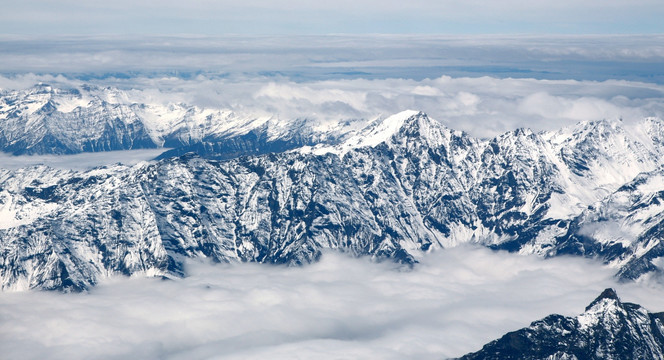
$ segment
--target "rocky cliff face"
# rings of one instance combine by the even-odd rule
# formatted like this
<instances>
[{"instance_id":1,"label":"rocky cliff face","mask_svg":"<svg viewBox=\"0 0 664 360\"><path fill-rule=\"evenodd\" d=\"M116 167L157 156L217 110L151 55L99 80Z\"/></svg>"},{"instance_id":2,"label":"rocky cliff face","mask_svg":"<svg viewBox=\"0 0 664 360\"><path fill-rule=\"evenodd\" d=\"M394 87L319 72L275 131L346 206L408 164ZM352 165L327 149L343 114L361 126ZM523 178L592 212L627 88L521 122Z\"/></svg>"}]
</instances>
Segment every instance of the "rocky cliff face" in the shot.
<instances>
[{"instance_id":1,"label":"rocky cliff face","mask_svg":"<svg viewBox=\"0 0 664 360\"><path fill-rule=\"evenodd\" d=\"M613 289L607 289L589 305L581 315L574 317L566 317L559 315L550 315L543 319L534 322L528 327L512 332L484 346L480 351L463 356L462 360L483 359L521 359L525 360L558 359L664 359L664 313L651 313L637 304L621 302Z\"/></svg>"}]
</instances>

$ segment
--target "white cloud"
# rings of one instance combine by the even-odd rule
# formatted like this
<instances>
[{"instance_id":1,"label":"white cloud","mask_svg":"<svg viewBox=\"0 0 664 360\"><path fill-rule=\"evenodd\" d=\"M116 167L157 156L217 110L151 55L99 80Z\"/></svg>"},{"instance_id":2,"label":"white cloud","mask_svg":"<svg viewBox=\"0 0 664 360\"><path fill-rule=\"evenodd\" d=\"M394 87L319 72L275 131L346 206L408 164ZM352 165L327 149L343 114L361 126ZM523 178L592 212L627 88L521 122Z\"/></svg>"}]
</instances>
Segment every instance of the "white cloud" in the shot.
<instances>
[{"instance_id":1,"label":"white cloud","mask_svg":"<svg viewBox=\"0 0 664 360\"><path fill-rule=\"evenodd\" d=\"M117 164L132 165L138 164L139 162L152 160L168 149L147 149L145 150L137 150L117 151L90 153L84 153L72 155L30 155L16 156L10 155L0 152L0 168L9 169L15 169L29 166L42 165L46 165L53 168L61 169L86 170L100 166Z\"/></svg>"},{"instance_id":2,"label":"white cloud","mask_svg":"<svg viewBox=\"0 0 664 360\"><path fill-rule=\"evenodd\" d=\"M110 280L87 294L63 294L38 292L6 293L0 295L0 347L7 358L151 358L174 359L231 358L342 358L429 359L456 356L475 350L488 341L550 313L577 314L607 286L615 286L625 301L641 301L653 311L662 310L658 301L664 293L661 287L649 287L645 284L617 285L611 277L612 270L578 258L541 259L474 248L454 248L429 255L410 272L388 263L375 264L363 259L350 259L338 254L326 254L319 263L297 268L250 264L213 266L199 263L189 264L189 278L173 281L139 278Z\"/></svg>"},{"instance_id":3,"label":"white cloud","mask_svg":"<svg viewBox=\"0 0 664 360\"><path fill-rule=\"evenodd\" d=\"M528 76L558 79L570 78L598 79L619 78L661 80L664 51L661 35L603 36L457 36L431 35L348 35L326 36L151 36L5 36L0 36L0 48L3 52L0 64L3 73L26 72L54 73L155 72L169 72L182 71L226 74L236 76L246 73L277 73L302 79L318 78L361 77L365 74L372 78L399 77L411 78L438 77L444 74L456 76L472 76L496 74L502 76Z\"/></svg>"},{"instance_id":4,"label":"white cloud","mask_svg":"<svg viewBox=\"0 0 664 360\"><path fill-rule=\"evenodd\" d=\"M624 116L631 118L644 116L644 113L639 114L639 109L626 107L622 108L613 104L609 101L593 97L580 96L554 96L545 92L539 92L526 96L520 101L518 110L525 115L534 115L546 119L564 119L574 121L614 119Z\"/></svg>"},{"instance_id":5,"label":"white cloud","mask_svg":"<svg viewBox=\"0 0 664 360\"><path fill-rule=\"evenodd\" d=\"M464 130L475 136L490 137L520 127L526 127L536 130L552 130L586 120L613 120L621 118L627 123L639 121L646 117L664 118L664 85L614 80L601 81L547 80L483 77L473 78L463 77L455 78L447 76L431 79L416 80L410 79L346 79L295 82L287 79L252 77L237 79L212 78L200 75L192 79L182 79L174 77L134 77L127 79L88 80L103 86L113 85L128 90L128 102L169 103L186 103L208 108L226 108L245 115L258 117L273 115L284 121L298 119L309 119L316 123L335 123L351 119L372 119L378 116L387 116L408 109L421 110L453 129ZM28 75L0 78L0 88L17 88L30 86L40 81L62 86L81 86L82 80L71 80L61 77Z\"/></svg>"}]
</instances>

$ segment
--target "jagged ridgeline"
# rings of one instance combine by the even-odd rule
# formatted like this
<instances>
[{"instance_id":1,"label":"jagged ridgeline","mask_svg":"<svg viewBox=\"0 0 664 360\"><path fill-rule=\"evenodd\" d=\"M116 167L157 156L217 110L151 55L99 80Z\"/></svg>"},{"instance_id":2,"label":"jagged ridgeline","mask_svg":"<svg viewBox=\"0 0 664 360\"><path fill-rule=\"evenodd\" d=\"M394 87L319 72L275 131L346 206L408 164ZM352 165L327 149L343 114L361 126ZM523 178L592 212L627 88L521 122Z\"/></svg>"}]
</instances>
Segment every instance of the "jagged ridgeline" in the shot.
<instances>
[{"instance_id":1,"label":"jagged ridgeline","mask_svg":"<svg viewBox=\"0 0 664 360\"><path fill-rule=\"evenodd\" d=\"M41 84L29 89L20 91L5 91L0 93L0 150L16 155L29 154L73 154L77 153L166 147L173 149L164 154L163 158L192 152L196 152L210 158L232 158L242 155L278 152L304 145L336 140L337 136L345 131L343 125L336 131L316 134L304 120L288 121L288 127L277 126L285 122L274 117L241 115L227 109L206 109L180 103L165 105L158 103L147 103L132 99L130 93L113 88L103 88L95 86L84 86L72 89L61 89L45 84Z\"/></svg>"},{"instance_id":2,"label":"jagged ridgeline","mask_svg":"<svg viewBox=\"0 0 664 360\"><path fill-rule=\"evenodd\" d=\"M580 360L664 359L664 313L652 313L637 304L621 302L613 289L607 289L589 305L581 315L574 317L567 317L555 314L534 322L528 327L507 334L500 338L485 345L480 351L462 356L460 360L504 360L508 359L537 360L545 359Z\"/></svg>"},{"instance_id":3,"label":"jagged ridgeline","mask_svg":"<svg viewBox=\"0 0 664 360\"><path fill-rule=\"evenodd\" d=\"M614 267L621 278L630 279L660 271L664 184L664 123L652 118L628 125L619 121L586 122L554 132L511 131L491 139L478 139L446 127L421 112L408 111L366 123L362 128L351 122L328 131L316 130L305 120L279 123L274 119L247 119L228 112L176 105L161 109L155 105L112 101L127 95L116 89L84 88L75 91L39 86L23 92L5 92L0 102L0 147L15 153L63 153L156 146L174 146L174 152L158 161L131 166L116 165L85 171L64 171L41 166L0 171L0 271L3 289L54 289L73 291L85 289L107 276L139 274L169 277L183 277L183 263L187 257L204 257L221 262L245 261L299 265L317 260L325 249L411 264L424 252L470 242L494 248L541 256L576 255L598 258Z\"/></svg>"}]
</instances>

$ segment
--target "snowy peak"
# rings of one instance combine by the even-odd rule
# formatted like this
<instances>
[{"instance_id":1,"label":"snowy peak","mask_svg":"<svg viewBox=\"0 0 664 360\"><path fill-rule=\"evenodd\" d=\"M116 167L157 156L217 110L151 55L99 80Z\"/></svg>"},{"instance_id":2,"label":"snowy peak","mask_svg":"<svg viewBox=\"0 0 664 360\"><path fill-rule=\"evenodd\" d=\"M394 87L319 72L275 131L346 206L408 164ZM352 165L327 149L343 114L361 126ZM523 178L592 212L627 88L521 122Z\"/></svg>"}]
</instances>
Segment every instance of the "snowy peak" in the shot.
<instances>
[{"instance_id":1,"label":"snowy peak","mask_svg":"<svg viewBox=\"0 0 664 360\"><path fill-rule=\"evenodd\" d=\"M3 92L0 98L0 150L17 154L63 154L157 147L146 132L141 120L126 104L106 102L105 98L116 97L113 90L87 87L80 89L59 89L44 85L38 85L27 90Z\"/></svg>"},{"instance_id":2,"label":"snowy peak","mask_svg":"<svg viewBox=\"0 0 664 360\"><path fill-rule=\"evenodd\" d=\"M465 136L462 132L453 132L435 120L431 119L423 112L411 110L407 110L384 118L378 118L372 121L366 126L340 144L334 146L321 144L314 147L306 147L300 151L306 153L311 152L315 154L335 153L342 156L354 149L372 148L382 144L392 147L401 148L407 147L409 143L415 142L430 148L436 148L448 144L455 135L458 137Z\"/></svg>"},{"instance_id":3,"label":"snowy peak","mask_svg":"<svg viewBox=\"0 0 664 360\"><path fill-rule=\"evenodd\" d=\"M610 288L607 288L594 300L586 307L586 312L594 313L607 311L605 310L613 306L623 307L616 293L616 291Z\"/></svg>"},{"instance_id":4,"label":"snowy peak","mask_svg":"<svg viewBox=\"0 0 664 360\"><path fill-rule=\"evenodd\" d=\"M529 360L552 359L607 359L611 360L630 359L664 359L664 328L661 321L661 315L650 313L639 305L628 303L621 303L613 289L607 289L589 305L584 313L576 317L566 317L555 314L534 322L528 327L507 334L501 338L485 345L480 351L465 355L460 359L520 359Z\"/></svg>"},{"instance_id":5,"label":"snowy peak","mask_svg":"<svg viewBox=\"0 0 664 360\"><path fill-rule=\"evenodd\" d=\"M630 303L624 304L622 303L613 289L605 289L600 296L587 306L584 313L576 317L576 319L581 329L595 328L600 327L606 328L619 326L622 321L629 316L628 311L633 311L637 308Z\"/></svg>"},{"instance_id":6,"label":"snowy peak","mask_svg":"<svg viewBox=\"0 0 664 360\"><path fill-rule=\"evenodd\" d=\"M490 161L489 158L494 158L509 162L516 161L522 162L535 161L544 156L544 152L547 150L543 139L537 134L526 128L520 128L503 134L490 140L486 143L483 155L485 161Z\"/></svg>"},{"instance_id":7,"label":"snowy peak","mask_svg":"<svg viewBox=\"0 0 664 360\"><path fill-rule=\"evenodd\" d=\"M387 141L401 131L405 124L419 123L421 118L429 119L423 113L411 110L407 110L393 115L381 120L376 120L369 125L357 135L348 140L341 146L345 149L349 149L363 147L374 147L379 144Z\"/></svg>"},{"instance_id":8,"label":"snowy peak","mask_svg":"<svg viewBox=\"0 0 664 360\"><path fill-rule=\"evenodd\" d=\"M558 253L578 254L581 249L588 255L601 258L613 267L620 269L618 275L623 279L636 279L649 272L661 273L661 264L658 259L664 256L664 245L661 240L664 235L664 169L660 167L652 171L640 173L631 181L623 185L600 201L590 206L573 220L568 232L557 240L558 244L554 249Z\"/></svg>"},{"instance_id":9,"label":"snowy peak","mask_svg":"<svg viewBox=\"0 0 664 360\"><path fill-rule=\"evenodd\" d=\"M607 288L586 308L586 311L590 309L592 307L598 302L604 300L614 300L619 301L619 298L615 290L611 288Z\"/></svg>"},{"instance_id":10,"label":"snowy peak","mask_svg":"<svg viewBox=\"0 0 664 360\"><path fill-rule=\"evenodd\" d=\"M150 147L182 148L179 153L194 151L204 155L212 151L212 157L223 158L283 151L306 145L338 143L366 123L366 119L346 119L339 124L331 125L316 119L281 119L277 116L260 111L246 111L238 112L225 108L204 108L189 104L165 102L166 100L139 92L85 85L72 89L60 89L46 85L37 85L25 90L0 92L0 151L17 154L66 154L96 151L120 150ZM269 146L271 151L262 151L257 147Z\"/></svg>"},{"instance_id":11,"label":"snowy peak","mask_svg":"<svg viewBox=\"0 0 664 360\"><path fill-rule=\"evenodd\" d=\"M371 147L375 147L380 144L387 144L393 142L393 138L407 129L418 125L421 120L429 120L427 116L423 113L411 110L407 110L393 115L383 119L379 118L374 120L356 134L337 146L329 147L324 147L329 152L333 152L342 156L349 151L360 148Z\"/></svg>"},{"instance_id":12,"label":"snowy peak","mask_svg":"<svg viewBox=\"0 0 664 360\"><path fill-rule=\"evenodd\" d=\"M449 150L460 147L463 148L477 145L477 140L472 139L466 134L460 131L451 130L421 111L407 118L397 132L389 138L389 143L394 147L408 148L413 143L417 143L430 149L435 149L443 147Z\"/></svg>"},{"instance_id":13,"label":"snowy peak","mask_svg":"<svg viewBox=\"0 0 664 360\"><path fill-rule=\"evenodd\" d=\"M561 130L552 138L552 142L564 163L578 176L590 176L595 178L601 186L626 182L641 172L651 170L661 162L660 158L663 154L658 127L655 120L651 119L633 124L626 124L619 120L613 121L606 120L580 123L574 128Z\"/></svg>"}]
</instances>

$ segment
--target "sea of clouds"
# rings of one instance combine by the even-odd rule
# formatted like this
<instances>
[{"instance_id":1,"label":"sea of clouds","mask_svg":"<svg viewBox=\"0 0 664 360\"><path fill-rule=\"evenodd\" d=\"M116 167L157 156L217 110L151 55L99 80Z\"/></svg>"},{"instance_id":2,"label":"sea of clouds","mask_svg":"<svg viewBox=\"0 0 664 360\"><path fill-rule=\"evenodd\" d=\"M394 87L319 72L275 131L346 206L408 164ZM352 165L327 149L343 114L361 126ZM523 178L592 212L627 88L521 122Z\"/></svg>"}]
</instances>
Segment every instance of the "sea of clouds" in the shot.
<instances>
[{"instance_id":1,"label":"sea of clouds","mask_svg":"<svg viewBox=\"0 0 664 360\"><path fill-rule=\"evenodd\" d=\"M579 258L557 258L548 260L472 247L457 247L428 255L412 269L405 269L391 263L373 263L366 259L354 259L335 253L325 254L320 262L300 267L249 264L215 265L194 261L188 264L188 278L168 281L150 278L112 278L85 294L65 294L50 292L3 293L0 297L0 348L5 358L120 359L134 358L155 359L343 359L438 359L457 356L479 349L484 343L554 312L570 316L578 314L606 287L615 287L623 300L641 303L652 311L663 310L660 300L664 294L664 288L646 283L617 284L612 276L613 271L597 263Z\"/></svg>"}]
</instances>

